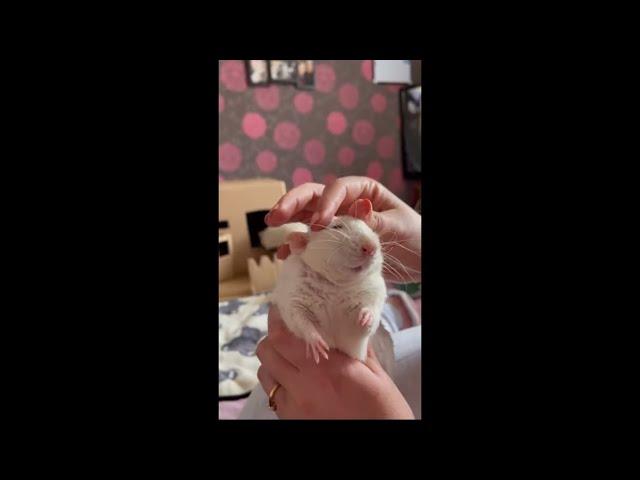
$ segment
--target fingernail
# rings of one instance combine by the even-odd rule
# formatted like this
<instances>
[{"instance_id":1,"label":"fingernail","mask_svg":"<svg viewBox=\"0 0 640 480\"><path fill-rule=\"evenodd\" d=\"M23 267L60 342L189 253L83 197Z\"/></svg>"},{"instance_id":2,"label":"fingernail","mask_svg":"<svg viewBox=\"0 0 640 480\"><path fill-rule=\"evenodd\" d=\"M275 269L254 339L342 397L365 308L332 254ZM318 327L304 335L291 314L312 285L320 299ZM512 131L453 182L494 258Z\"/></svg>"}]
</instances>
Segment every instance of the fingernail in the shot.
<instances>
[{"instance_id":1,"label":"fingernail","mask_svg":"<svg viewBox=\"0 0 640 480\"><path fill-rule=\"evenodd\" d=\"M267 213L264 218L264 222L267 223L269 218L271 214L271 211Z\"/></svg>"}]
</instances>

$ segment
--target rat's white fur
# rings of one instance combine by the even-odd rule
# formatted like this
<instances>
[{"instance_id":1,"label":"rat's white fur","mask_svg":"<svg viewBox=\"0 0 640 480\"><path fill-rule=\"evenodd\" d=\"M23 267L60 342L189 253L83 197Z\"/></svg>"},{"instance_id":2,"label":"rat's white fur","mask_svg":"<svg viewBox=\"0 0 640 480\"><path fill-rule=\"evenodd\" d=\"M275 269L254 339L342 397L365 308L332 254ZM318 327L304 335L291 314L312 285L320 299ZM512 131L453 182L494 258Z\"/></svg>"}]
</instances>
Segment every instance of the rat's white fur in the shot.
<instances>
[{"instance_id":1,"label":"rat's white fur","mask_svg":"<svg viewBox=\"0 0 640 480\"><path fill-rule=\"evenodd\" d=\"M315 342L318 332L330 348L337 348L353 358L365 361L368 341L378 328L387 292L382 273L383 260L379 238L362 220L346 216L336 217L329 227L320 231L307 233L308 242L301 254L292 254L285 260L271 299L278 307L284 322L295 335L309 343ZM366 308L371 312L373 321L366 327L361 326L358 321L361 311ZM361 250L363 242L375 245L376 253L371 257L363 257Z\"/></svg>"}]
</instances>

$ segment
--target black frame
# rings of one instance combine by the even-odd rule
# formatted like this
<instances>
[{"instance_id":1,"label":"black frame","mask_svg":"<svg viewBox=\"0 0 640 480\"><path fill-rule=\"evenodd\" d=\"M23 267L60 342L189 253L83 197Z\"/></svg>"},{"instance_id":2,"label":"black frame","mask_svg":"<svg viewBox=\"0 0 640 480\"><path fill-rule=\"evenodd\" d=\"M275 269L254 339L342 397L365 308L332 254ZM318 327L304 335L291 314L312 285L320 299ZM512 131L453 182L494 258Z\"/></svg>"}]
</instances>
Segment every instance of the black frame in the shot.
<instances>
[{"instance_id":1,"label":"black frame","mask_svg":"<svg viewBox=\"0 0 640 480\"><path fill-rule=\"evenodd\" d=\"M290 61L296 63L294 70L294 77L290 80L286 80L274 79L271 74L271 67L273 60L268 60L268 67L270 82L275 84L292 85L297 85L297 60L274 60L277 61ZM315 74L315 65L314 67L314 76Z\"/></svg>"},{"instance_id":2,"label":"black frame","mask_svg":"<svg viewBox=\"0 0 640 480\"><path fill-rule=\"evenodd\" d=\"M253 86L267 86L271 83L270 68L270 60L261 60L266 63L267 71L267 78L266 82L262 82L256 83L252 82L250 73L251 69L250 60L245 60L245 68L246 78L248 85Z\"/></svg>"},{"instance_id":3,"label":"black frame","mask_svg":"<svg viewBox=\"0 0 640 480\"><path fill-rule=\"evenodd\" d=\"M407 149L405 143L406 143L405 136L406 132L405 123L405 115L407 115L406 104L407 91L418 87L422 87L422 85L411 85L403 88L399 91L399 104L400 114L401 130L400 134L401 140L401 146L403 170L404 178L412 180L420 179L422 175L423 156L422 153L422 139L421 135L417 142L420 148L420 165L421 167L419 172L414 171L409 169ZM421 107L420 115L422 115L422 109ZM423 103L421 98L421 105Z\"/></svg>"},{"instance_id":4,"label":"black frame","mask_svg":"<svg viewBox=\"0 0 640 480\"><path fill-rule=\"evenodd\" d=\"M310 85L302 84L298 75L298 70L297 68L298 64L296 64L296 87L301 90L315 90L316 70L316 61L314 60L307 60L312 62L313 64L313 83ZM298 59L296 62L300 62Z\"/></svg>"}]
</instances>

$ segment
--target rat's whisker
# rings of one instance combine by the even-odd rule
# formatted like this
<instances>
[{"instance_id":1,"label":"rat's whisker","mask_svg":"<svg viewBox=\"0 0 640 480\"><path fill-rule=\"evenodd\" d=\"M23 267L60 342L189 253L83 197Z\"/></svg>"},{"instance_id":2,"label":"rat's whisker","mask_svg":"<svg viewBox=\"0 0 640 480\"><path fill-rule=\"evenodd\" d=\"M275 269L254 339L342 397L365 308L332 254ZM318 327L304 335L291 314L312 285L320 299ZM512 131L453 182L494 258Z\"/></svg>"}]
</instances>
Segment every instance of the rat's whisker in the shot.
<instances>
[{"instance_id":1,"label":"rat's whisker","mask_svg":"<svg viewBox=\"0 0 640 480\"><path fill-rule=\"evenodd\" d=\"M396 257L390 254L391 253L386 253L384 258L392 261L396 264L400 265L403 269L412 271L417 273L421 273L421 271L405 265Z\"/></svg>"},{"instance_id":2,"label":"rat's whisker","mask_svg":"<svg viewBox=\"0 0 640 480\"><path fill-rule=\"evenodd\" d=\"M402 245L398 242L385 242L385 246L390 245L392 245L392 247L390 248L399 247L421 258L421 254Z\"/></svg>"},{"instance_id":3,"label":"rat's whisker","mask_svg":"<svg viewBox=\"0 0 640 480\"><path fill-rule=\"evenodd\" d=\"M411 275L403 264L397 261L396 260L394 264L392 264L387 261L389 259L385 259L386 263L389 266L393 268L400 273L403 273L399 271L401 268L405 275L400 277L407 280L407 282L411 282L415 275ZM420 272L415 272L418 273Z\"/></svg>"},{"instance_id":4,"label":"rat's whisker","mask_svg":"<svg viewBox=\"0 0 640 480\"><path fill-rule=\"evenodd\" d=\"M407 267L402 264L401 262L397 261L397 259L393 259L394 263L394 265L402 269L408 279L416 278L415 277L419 274L421 273L417 271L410 268L408 269L413 270L413 275L408 271ZM390 257L388 260L392 260Z\"/></svg>"},{"instance_id":5,"label":"rat's whisker","mask_svg":"<svg viewBox=\"0 0 640 480\"><path fill-rule=\"evenodd\" d=\"M400 281L404 281L404 279L400 273L393 267L387 263L384 263L384 264Z\"/></svg>"}]
</instances>

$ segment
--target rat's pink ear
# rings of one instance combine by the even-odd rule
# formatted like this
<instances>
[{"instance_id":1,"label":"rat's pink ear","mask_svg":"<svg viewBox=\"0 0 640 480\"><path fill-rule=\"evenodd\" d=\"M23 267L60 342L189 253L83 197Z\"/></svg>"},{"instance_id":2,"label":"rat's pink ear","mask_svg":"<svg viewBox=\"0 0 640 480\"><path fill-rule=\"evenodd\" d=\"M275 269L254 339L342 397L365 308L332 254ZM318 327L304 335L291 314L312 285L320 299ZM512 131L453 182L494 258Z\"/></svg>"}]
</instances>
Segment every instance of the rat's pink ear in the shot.
<instances>
[{"instance_id":1,"label":"rat's pink ear","mask_svg":"<svg viewBox=\"0 0 640 480\"><path fill-rule=\"evenodd\" d=\"M293 232L288 235L286 239L286 243L288 243L291 251L294 254L299 254L303 252L306 247L308 242L308 237L306 234L299 232Z\"/></svg>"},{"instance_id":2,"label":"rat's pink ear","mask_svg":"<svg viewBox=\"0 0 640 480\"><path fill-rule=\"evenodd\" d=\"M373 209L371 201L368 199L359 199L350 207L349 211L349 215L356 218L366 221L370 219Z\"/></svg>"}]
</instances>

